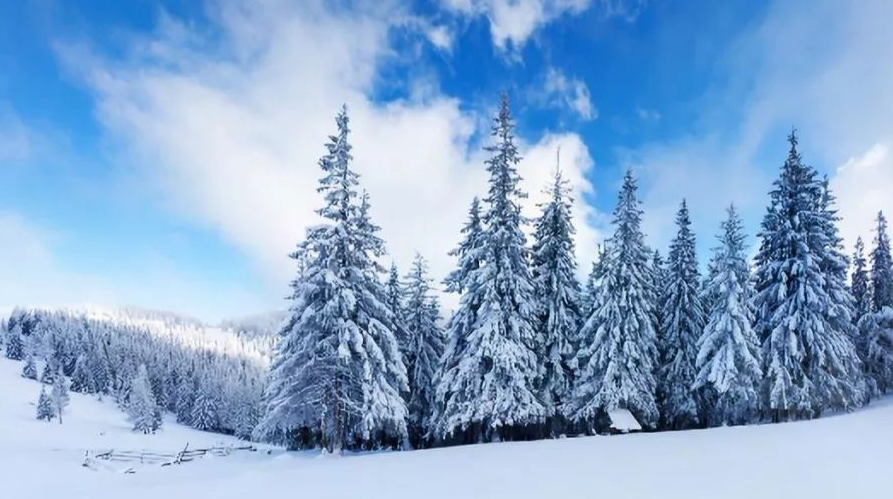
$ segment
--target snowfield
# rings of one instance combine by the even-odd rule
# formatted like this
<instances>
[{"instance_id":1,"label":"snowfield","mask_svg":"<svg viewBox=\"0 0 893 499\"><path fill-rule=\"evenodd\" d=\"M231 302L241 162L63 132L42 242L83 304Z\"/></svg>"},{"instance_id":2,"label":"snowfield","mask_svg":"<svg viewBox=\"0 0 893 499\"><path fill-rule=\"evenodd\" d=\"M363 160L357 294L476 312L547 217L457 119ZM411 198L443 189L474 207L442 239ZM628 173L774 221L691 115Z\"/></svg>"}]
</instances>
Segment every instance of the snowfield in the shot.
<instances>
[{"instance_id":1,"label":"snowfield","mask_svg":"<svg viewBox=\"0 0 893 499\"><path fill-rule=\"evenodd\" d=\"M175 467L136 466L134 475L121 473L125 466L105 466L95 471L81 466L86 449L151 450L175 454L188 442L190 447L243 444L233 438L192 430L166 419L163 431L155 435L133 434L124 415L110 402L74 393L63 425L38 421L34 418L39 383L19 377L22 363L0 358L0 477L5 497L21 499L42 498L239 498L272 497L351 498L595 498L791 498L888 497L893 493L890 472L893 443L893 398L883 399L858 412L805 422L665 433L579 438L523 443L503 443L408 452L392 452L334 457L312 452L289 453L263 446L256 452L236 452L227 457L209 457Z\"/></svg>"}]
</instances>

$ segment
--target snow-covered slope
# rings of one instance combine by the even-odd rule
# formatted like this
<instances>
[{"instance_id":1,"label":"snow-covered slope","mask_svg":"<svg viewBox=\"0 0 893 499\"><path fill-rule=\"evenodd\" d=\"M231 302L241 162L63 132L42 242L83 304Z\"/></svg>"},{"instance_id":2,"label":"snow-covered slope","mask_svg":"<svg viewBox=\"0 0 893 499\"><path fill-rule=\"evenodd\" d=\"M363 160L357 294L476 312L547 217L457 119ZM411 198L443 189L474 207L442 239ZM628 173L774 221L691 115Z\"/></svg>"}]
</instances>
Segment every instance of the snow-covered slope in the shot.
<instances>
[{"instance_id":1,"label":"snow-covered slope","mask_svg":"<svg viewBox=\"0 0 893 499\"><path fill-rule=\"evenodd\" d=\"M421 451L326 457L317 453L247 452L170 467L141 467L133 475L107 470L94 471L81 466L85 449L108 448L175 452L189 442L192 447L235 442L222 436L188 429L167 420L160 435L133 435L123 414L110 403L74 393L64 424L39 422L33 419L39 384L19 377L20 363L0 358L0 470L2 498L176 498L197 497L232 498L289 497L334 498L592 498L782 498L889 497L893 492L889 473L893 443L893 400L888 398L858 412L808 422L666 433L582 438L524 443L492 444Z\"/></svg>"}]
</instances>

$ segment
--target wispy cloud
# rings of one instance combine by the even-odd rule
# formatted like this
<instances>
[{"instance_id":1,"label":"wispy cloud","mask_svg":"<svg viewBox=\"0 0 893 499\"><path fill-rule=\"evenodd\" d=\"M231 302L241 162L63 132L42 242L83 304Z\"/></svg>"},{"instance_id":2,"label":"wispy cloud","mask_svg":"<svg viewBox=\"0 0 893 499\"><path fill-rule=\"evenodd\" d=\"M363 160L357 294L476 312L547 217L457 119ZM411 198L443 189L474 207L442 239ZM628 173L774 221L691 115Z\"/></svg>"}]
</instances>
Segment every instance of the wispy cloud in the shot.
<instances>
[{"instance_id":1,"label":"wispy cloud","mask_svg":"<svg viewBox=\"0 0 893 499\"><path fill-rule=\"evenodd\" d=\"M0 105L0 162L7 161L24 160L32 154L34 145L34 133L21 120L18 115L10 110L4 110Z\"/></svg>"},{"instance_id":2,"label":"wispy cloud","mask_svg":"<svg viewBox=\"0 0 893 499\"><path fill-rule=\"evenodd\" d=\"M646 4L646 0L442 0L442 4L447 11L466 17L484 17L488 20L493 45L497 50L513 59L519 59L520 52L531 38L546 25L557 21L565 16L577 16L593 8L602 19L620 18L628 22L635 21Z\"/></svg>"},{"instance_id":3,"label":"wispy cloud","mask_svg":"<svg viewBox=\"0 0 893 499\"><path fill-rule=\"evenodd\" d=\"M660 112L653 109L649 109L641 107L637 107L635 110L636 115L641 121L651 123L656 123L660 121L662 116Z\"/></svg>"},{"instance_id":4,"label":"wispy cloud","mask_svg":"<svg viewBox=\"0 0 893 499\"><path fill-rule=\"evenodd\" d=\"M458 101L431 88L423 97L380 103L370 97L379 69L393 53L388 34L391 17L387 11L363 16L332 12L315 4L259 4L252 2L220 3L220 45L207 52L194 49L211 41L183 41L177 21L169 19L153 35L128 50L139 55L152 46L158 55L151 58L105 59L102 53L61 52L70 66L77 68L95 95L99 117L107 133L128 154L127 163L137 165L153 185L161 186L175 209L217 232L255 261L276 289L284 289L294 270L286 256L303 236L305 227L317 222L314 210L321 202L315 190L319 173L316 162L333 127L333 115L343 101L349 105L356 167L372 197L373 213L396 261L405 267L417 250L429 258L434 275L443 276L454 263L446 253L455 243L472 196L485 193L486 179L480 148L473 140L480 117L460 109ZM554 147L564 142L562 160L579 193L591 189L584 173L593 163L579 136L570 134L521 144L527 159L521 166L528 192L538 192L553 164ZM585 244L581 254L589 259L595 244Z\"/></svg>"},{"instance_id":5,"label":"wispy cloud","mask_svg":"<svg viewBox=\"0 0 893 499\"><path fill-rule=\"evenodd\" d=\"M583 80L568 76L563 72L551 66L546 72L543 78L531 91L531 99L545 107L568 111L585 121L595 120L598 116L598 110L593 104L589 88Z\"/></svg>"},{"instance_id":6,"label":"wispy cloud","mask_svg":"<svg viewBox=\"0 0 893 499\"><path fill-rule=\"evenodd\" d=\"M672 210L682 196L689 197L693 217L700 233L710 234L722 216L722 207L732 201L738 203L753 232L765 210L766 194L787 153L784 137L794 125L800 130L801 148L805 160L831 176L832 186L839 196L842 232L851 244L856 234L865 235L878 208L893 212L893 197L889 196L893 163L888 152L893 145L893 97L888 90L893 84L893 66L881 62L893 58L893 33L884 24L893 16L893 4L882 0L847 3L834 2L815 4L792 0L777 0L769 7L763 21L744 33L715 65L727 73L721 84L712 86L703 99L693 104L703 109L700 120L684 136L647 143L621 155L621 160L637 164L642 172L647 222L657 244L665 245L672 233Z\"/></svg>"}]
</instances>

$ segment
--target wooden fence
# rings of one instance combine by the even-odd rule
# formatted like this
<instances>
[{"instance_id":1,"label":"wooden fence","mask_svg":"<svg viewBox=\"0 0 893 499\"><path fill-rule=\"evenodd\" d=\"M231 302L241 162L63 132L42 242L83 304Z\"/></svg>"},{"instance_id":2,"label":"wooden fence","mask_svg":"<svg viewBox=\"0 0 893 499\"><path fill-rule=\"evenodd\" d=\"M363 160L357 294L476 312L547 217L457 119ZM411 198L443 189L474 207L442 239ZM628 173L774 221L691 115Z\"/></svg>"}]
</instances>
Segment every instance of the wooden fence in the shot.
<instances>
[{"instance_id":1,"label":"wooden fence","mask_svg":"<svg viewBox=\"0 0 893 499\"><path fill-rule=\"evenodd\" d=\"M210 454L214 456L222 457L230 455L233 451L256 451L255 446L218 446L207 448L190 449L188 444L179 453L170 454L147 451L108 450L104 451L86 451L83 466L95 469L94 463L97 459L110 462L146 465L157 465L164 466L177 465L195 460ZM133 473L133 467L125 469L125 473Z\"/></svg>"}]
</instances>

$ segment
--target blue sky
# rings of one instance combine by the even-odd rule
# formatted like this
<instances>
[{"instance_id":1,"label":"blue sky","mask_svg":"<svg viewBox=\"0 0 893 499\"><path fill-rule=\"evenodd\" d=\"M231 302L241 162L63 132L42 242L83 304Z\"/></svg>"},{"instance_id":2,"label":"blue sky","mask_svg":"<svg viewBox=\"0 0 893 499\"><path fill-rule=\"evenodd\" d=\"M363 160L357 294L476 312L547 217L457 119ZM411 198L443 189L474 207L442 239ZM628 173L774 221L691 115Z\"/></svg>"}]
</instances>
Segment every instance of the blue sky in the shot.
<instances>
[{"instance_id":1,"label":"blue sky","mask_svg":"<svg viewBox=\"0 0 893 499\"><path fill-rule=\"evenodd\" d=\"M739 204L752 234L756 231L769 185L785 154L784 137L793 125L800 129L805 158L829 176L840 200L843 232L849 243L857 234L870 239L871 215L879 209L893 210L893 161L888 150L893 139L893 36L883 20L893 18L893 6L883 0L810 2L791 0L674 2L650 0L451 0L420 2L234 0L131 2L28 0L0 4L0 305L134 304L194 314L209 320L281 307L292 265L284 256L314 220L316 164L339 103L346 101L352 112L357 164L393 258L404 267L417 249L429 259L436 275L452 264L445 252L455 241L470 198L485 189L480 147L500 91L510 93L526 158L522 166L531 215L558 148L578 199L579 257L586 267L605 233L623 169L633 167L641 179L649 242L663 249L672 235L673 214L682 197L688 197L703 258L727 203Z\"/></svg>"}]
</instances>

